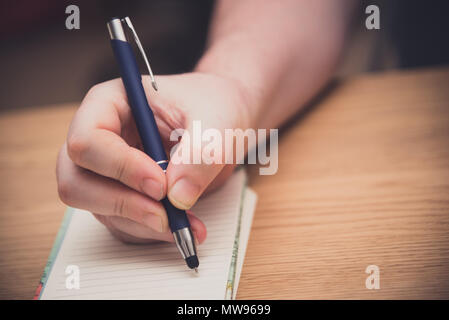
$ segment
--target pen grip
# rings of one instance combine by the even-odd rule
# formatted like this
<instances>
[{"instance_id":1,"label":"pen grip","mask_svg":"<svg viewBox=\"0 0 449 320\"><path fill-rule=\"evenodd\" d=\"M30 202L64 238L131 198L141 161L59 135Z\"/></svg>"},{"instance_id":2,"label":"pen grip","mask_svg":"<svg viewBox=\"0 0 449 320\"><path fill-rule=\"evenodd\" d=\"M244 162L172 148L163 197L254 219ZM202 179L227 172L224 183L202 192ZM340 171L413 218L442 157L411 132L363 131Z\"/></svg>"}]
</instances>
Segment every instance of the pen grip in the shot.
<instances>
[{"instance_id":1,"label":"pen grip","mask_svg":"<svg viewBox=\"0 0 449 320\"><path fill-rule=\"evenodd\" d=\"M111 43L115 56L119 66L121 76L132 112L143 146L145 153L156 162L167 160L167 158L153 113L148 103L142 83L140 72L136 62L134 53L128 42L112 39ZM186 227L190 227L190 223L184 210L180 210L172 205L166 197L161 201L165 208L167 213L170 228L172 232ZM159 164L161 168L165 171L167 167L167 161Z\"/></svg>"},{"instance_id":2,"label":"pen grip","mask_svg":"<svg viewBox=\"0 0 449 320\"><path fill-rule=\"evenodd\" d=\"M190 228L190 224L185 211L177 208L171 204L168 198L164 198L161 202L166 210L168 218L169 226L171 231L174 232L181 229L188 227Z\"/></svg>"}]
</instances>

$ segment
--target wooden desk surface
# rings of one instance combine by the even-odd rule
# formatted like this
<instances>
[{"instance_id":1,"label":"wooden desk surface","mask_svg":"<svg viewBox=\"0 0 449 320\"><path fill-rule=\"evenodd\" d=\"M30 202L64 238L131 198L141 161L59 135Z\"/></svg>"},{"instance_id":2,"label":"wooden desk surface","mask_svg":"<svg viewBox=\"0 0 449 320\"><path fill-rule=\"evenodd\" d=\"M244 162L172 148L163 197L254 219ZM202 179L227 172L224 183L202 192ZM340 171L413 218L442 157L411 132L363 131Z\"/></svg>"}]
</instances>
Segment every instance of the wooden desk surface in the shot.
<instances>
[{"instance_id":1,"label":"wooden desk surface","mask_svg":"<svg viewBox=\"0 0 449 320\"><path fill-rule=\"evenodd\" d=\"M292 126L280 137L279 170L275 176L258 176L257 166L250 167L250 184L260 195L237 298L322 298L326 299L393 298L449 298L449 68L367 75L344 81L309 114ZM66 105L0 114L0 298L31 298L41 275L64 212L64 206L57 197L54 169L57 151L63 141L75 107ZM372 263L380 268L380 290L366 290L365 285L365 268Z\"/></svg>"}]
</instances>

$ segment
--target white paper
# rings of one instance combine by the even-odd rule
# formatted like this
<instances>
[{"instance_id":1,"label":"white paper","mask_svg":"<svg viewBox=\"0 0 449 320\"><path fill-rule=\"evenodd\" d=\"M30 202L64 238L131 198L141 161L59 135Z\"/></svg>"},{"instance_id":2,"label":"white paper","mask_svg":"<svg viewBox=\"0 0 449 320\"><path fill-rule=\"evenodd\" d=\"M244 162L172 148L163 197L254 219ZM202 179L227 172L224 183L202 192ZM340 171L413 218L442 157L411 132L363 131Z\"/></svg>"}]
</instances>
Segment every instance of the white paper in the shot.
<instances>
[{"instance_id":1,"label":"white paper","mask_svg":"<svg viewBox=\"0 0 449 320\"><path fill-rule=\"evenodd\" d=\"M58 254L51 269L50 274L41 294L41 299L224 299L235 239L243 199L245 208L242 213L239 242L239 249L233 296L235 297L236 290L250 229L256 198L254 192L249 192L249 197L242 197L245 186L245 174L243 170L238 170L221 189L199 201L192 211L206 224L208 235L205 243L197 247L200 261L199 275L187 268L174 243L157 243L145 245L135 245L125 244L116 239L87 211L75 209ZM73 288L73 266L79 270L79 289ZM66 270L69 265L70 272L66 275Z\"/></svg>"}]
</instances>

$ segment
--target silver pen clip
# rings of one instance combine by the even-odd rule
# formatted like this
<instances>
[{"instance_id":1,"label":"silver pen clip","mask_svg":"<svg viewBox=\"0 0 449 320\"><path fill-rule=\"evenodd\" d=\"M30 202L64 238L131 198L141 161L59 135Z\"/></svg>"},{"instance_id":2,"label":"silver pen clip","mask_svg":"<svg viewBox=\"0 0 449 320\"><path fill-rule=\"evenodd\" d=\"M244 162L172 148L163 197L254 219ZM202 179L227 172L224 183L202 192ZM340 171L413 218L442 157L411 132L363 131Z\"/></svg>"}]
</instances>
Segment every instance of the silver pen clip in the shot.
<instances>
[{"instance_id":1,"label":"silver pen clip","mask_svg":"<svg viewBox=\"0 0 449 320\"><path fill-rule=\"evenodd\" d=\"M124 18L120 20L125 23L131 31L138 48L144 60L150 75L152 87L157 91L158 89L152 70L148 60L145 52L137 34L135 30L129 17Z\"/></svg>"}]
</instances>

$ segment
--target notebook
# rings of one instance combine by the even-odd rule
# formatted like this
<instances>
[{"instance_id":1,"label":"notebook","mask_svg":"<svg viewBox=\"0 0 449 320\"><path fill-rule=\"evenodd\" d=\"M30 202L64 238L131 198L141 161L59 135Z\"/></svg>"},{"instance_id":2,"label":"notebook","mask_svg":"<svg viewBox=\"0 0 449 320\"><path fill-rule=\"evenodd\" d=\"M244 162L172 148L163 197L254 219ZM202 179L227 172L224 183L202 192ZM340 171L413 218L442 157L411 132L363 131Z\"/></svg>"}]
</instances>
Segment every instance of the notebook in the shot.
<instances>
[{"instance_id":1,"label":"notebook","mask_svg":"<svg viewBox=\"0 0 449 320\"><path fill-rule=\"evenodd\" d=\"M200 265L198 274L187 268L174 244L160 242L143 245L125 244L115 238L87 211L72 208L68 209L47 265L36 297L40 299L235 299L248 240L257 197L253 191L246 187L246 176L244 170L238 170L230 178L223 187L198 201L192 210L206 225L208 233L206 241L197 247Z\"/></svg>"}]
</instances>

